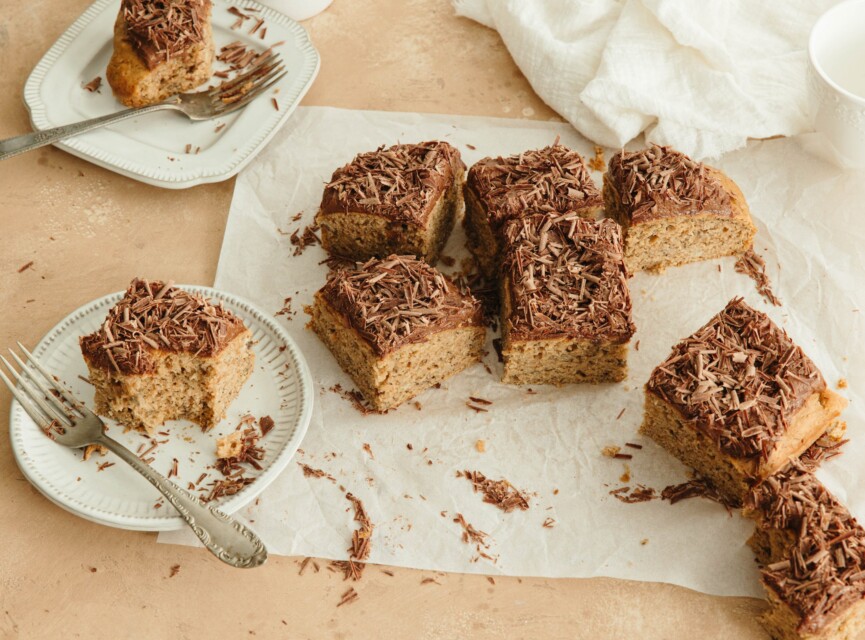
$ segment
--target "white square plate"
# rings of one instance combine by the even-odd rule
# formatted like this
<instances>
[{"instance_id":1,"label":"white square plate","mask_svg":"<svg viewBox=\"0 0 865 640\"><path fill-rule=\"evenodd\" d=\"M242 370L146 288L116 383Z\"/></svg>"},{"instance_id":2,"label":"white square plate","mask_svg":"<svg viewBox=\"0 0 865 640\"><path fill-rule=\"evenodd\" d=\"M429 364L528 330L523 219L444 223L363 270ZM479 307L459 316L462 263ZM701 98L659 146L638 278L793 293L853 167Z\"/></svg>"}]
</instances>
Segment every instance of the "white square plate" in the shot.
<instances>
[{"instance_id":1,"label":"white square plate","mask_svg":"<svg viewBox=\"0 0 865 640\"><path fill-rule=\"evenodd\" d=\"M284 15L250 0L213 0L212 24L216 50L235 40L260 51L275 43L285 42L274 49L283 57L288 73L275 87L240 111L221 118L202 122L191 122L179 113L163 112L144 115L67 139L56 146L96 164L143 182L167 188L185 188L204 183L222 181L236 174L264 147L297 106L318 73L320 58L303 27ZM38 63L26 82L24 96L34 128L41 130L92 118L116 111L121 108L104 80L98 93L90 93L82 87L97 76L105 77L105 71L112 52L113 27L119 8L119 0L97 0L65 32ZM231 5L265 19L266 38L249 34L251 19L235 31L230 28L238 18L227 10ZM197 153L185 153L186 145L201 150ZM275 96L280 107L277 111L271 101ZM216 133L219 124L226 125Z\"/></svg>"}]
</instances>

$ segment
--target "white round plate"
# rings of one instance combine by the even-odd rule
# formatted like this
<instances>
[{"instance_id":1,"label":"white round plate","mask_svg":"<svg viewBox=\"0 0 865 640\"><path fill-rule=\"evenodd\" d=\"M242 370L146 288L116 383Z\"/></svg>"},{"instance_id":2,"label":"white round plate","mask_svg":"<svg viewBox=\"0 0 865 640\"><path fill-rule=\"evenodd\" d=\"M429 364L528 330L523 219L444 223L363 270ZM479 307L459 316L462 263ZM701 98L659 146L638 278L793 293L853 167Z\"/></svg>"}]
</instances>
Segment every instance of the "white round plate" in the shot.
<instances>
[{"instance_id":1,"label":"white round plate","mask_svg":"<svg viewBox=\"0 0 865 640\"><path fill-rule=\"evenodd\" d=\"M209 476L198 485L201 489L223 475L211 467L216 459L216 440L234 430L243 415L251 414L257 419L269 414L276 426L258 443L266 450L261 470L245 473L255 480L236 494L213 501L224 512L231 514L252 500L284 470L303 438L311 418L313 398L311 377L306 363L291 337L272 317L240 298L207 287L176 285L221 303L244 321L256 341L254 371L222 421L207 433L188 421L171 421L159 430L168 434L155 436L161 443L150 455L155 457L152 467L167 476L177 458L179 475L170 479L184 489L206 472ZM50 500L69 511L97 523L133 530L160 531L179 529L186 526L178 514L166 503L149 482L112 454L94 455L85 462L81 451L66 448L47 438L14 399L10 419L10 435L14 457L26 478ZM101 325L109 309L121 299L123 291L103 297L78 309L53 328L30 352L92 409L95 389L85 380L87 370L78 345L79 336L89 334ZM148 437L105 419L110 435L135 452L151 442ZM108 462L116 463L100 470Z\"/></svg>"},{"instance_id":2,"label":"white round plate","mask_svg":"<svg viewBox=\"0 0 865 640\"><path fill-rule=\"evenodd\" d=\"M251 0L213 0L212 16L213 36L217 54L222 46L237 40L257 52L281 42L274 50L282 56L288 73L273 88L241 110L218 119L193 123L178 113L159 112L124 121L67 139L55 145L98 165L143 182L166 188L187 188L198 184L222 181L236 174L262 149L289 117L312 84L319 70L320 58L303 27L280 12ZM105 115L122 109L105 80L106 68L112 53L113 28L119 7L119 0L96 0L60 37L35 67L25 84L24 101L35 129L41 130ZM231 29L238 18L228 11L232 6L263 19L267 30L262 40L261 29L251 34L255 20L247 19L242 27ZM98 76L104 80L98 92L90 93L82 87ZM186 145L199 152L187 153ZM224 66L214 62L215 71ZM279 109L274 108L272 98L276 99Z\"/></svg>"}]
</instances>

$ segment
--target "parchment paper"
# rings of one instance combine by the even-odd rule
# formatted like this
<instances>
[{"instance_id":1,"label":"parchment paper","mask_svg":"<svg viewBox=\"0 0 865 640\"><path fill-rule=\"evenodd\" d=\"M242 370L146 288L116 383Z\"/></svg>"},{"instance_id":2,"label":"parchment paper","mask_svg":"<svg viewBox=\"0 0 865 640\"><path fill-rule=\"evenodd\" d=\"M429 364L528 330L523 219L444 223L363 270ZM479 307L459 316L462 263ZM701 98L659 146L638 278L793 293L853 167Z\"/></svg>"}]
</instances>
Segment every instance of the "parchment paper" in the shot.
<instances>
[{"instance_id":1,"label":"parchment paper","mask_svg":"<svg viewBox=\"0 0 865 640\"><path fill-rule=\"evenodd\" d=\"M317 388L314 418L296 460L333 475L337 482L304 476L298 464L291 465L263 494L259 504L241 510L274 553L345 559L355 524L341 485L362 499L375 526L370 561L433 570L550 577L604 576L673 583L716 595L761 595L753 557L745 543L753 525L709 500L623 504L608 493L615 488L640 484L658 489L689 479L685 467L638 432L642 412L642 385L673 344L702 325L737 294L778 321L817 363L833 388L841 377L849 379L848 444L843 455L825 465L819 475L854 512L865 516L861 384L853 372L863 370L863 233L864 175L843 172L809 152L810 137L756 142L716 163L739 183L749 201L759 229L755 247L764 257L782 308L767 306L746 276L734 273L732 258L671 269L662 275L637 274L630 282L637 330L629 358L630 375L622 385L535 387L536 394L498 382L501 370L493 348L485 360L493 375L480 364L418 397L422 410L408 404L388 414L364 416L330 387L354 388L328 351L307 328L303 307L325 280L324 252L317 245L294 257L288 234L311 223L330 173L358 153L386 144L443 138L459 148L468 166L483 157L542 147L557 138L591 158L593 146L564 124L482 118L301 108L268 148L238 178L214 286L248 298L275 314L289 295L296 315L281 317L308 360ZM531 509L506 514L486 503L456 471L469 469L509 481L530 495ZM462 528L452 520L458 512L489 537L488 560L462 540ZM630 481L621 481L626 462L601 456L602 448L627 442L643 444L643 450L629 449ZM467 256L462 229L458 227L444 252L458 260ZM160 542L195 544L192 534L183 531L160 534ZM491 400L488 413L475 413L464 404L470 395Z\"/></svg>"}]
</instances>

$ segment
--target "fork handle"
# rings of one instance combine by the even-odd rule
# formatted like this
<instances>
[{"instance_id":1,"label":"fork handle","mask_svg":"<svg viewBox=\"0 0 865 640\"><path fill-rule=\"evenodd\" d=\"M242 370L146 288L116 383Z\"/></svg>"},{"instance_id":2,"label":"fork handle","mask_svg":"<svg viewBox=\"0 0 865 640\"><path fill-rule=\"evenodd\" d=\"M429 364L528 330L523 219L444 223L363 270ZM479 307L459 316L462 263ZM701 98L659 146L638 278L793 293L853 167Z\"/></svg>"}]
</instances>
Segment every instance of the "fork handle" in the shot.
<instances>
[{"instance_id":1,"label":"fork handle","mask_svg":"<svg viewBox=\"0 0 865 640\"><path fill-rule=\"evenodd\" d=\"M169 503L175 508L208 550L212 552L218 559L232 566L242 568L251 568L259 566L267 560L267 551L262 541L251 529L212 506L207 506L191 493L178 487L139 459L135 454L118 442L103 434L98 443L104 445L140 473L163 494Z\"/></svg>"},{"instance_id":2,"label":"fork handle","mask_svg":"<svg viewBox=\"0 0 865 640\"><path fill-rule=\"evenodd\" d=\"M143 107L123 110L103 116L71 124L34 132L0 141L0 161L4 159L38 148L93 129L111 124L143 114L166 109L173 109L177 107L170 103L161 103Z\"/></svg>"}]
</instances>

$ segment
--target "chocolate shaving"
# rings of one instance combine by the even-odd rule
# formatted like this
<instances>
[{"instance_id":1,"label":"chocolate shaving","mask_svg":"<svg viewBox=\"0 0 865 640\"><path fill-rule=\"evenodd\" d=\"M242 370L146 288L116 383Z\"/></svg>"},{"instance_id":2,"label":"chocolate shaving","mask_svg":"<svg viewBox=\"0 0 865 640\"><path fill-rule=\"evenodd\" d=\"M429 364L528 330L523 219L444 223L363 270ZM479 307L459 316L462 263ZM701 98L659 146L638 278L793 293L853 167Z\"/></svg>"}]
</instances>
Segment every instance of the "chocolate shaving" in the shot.
<instances>
[{"instance_id":1,"label":"chocolate shaving","mask_svg":"<svg viewBox=\"0 0 865 640\"><path fill-rule=\"evenodd\" d=\"M102 82L101 76L98 76L93 79L87 83L82 86L87 91L91 93L96 92L100 89Z\"/></svg>"},{"instance_id":2,"label":"chocolate shaving","mask_svg":"<svg viewBox=\"0 0 865 640\"><path fill-rule=\"evenodd\" d=\"M672 405L703 434L709 437L727 454L740 458L768 457L777 442L786 432L790 418L812 394L826 389L825 381L814 364L791 339L764 314L751 308L740 298L734 298L722 311L694 334L675 346L671 356L654 370L646 386L646 390Z\"/></svg>"},{"instance_id":3,"label":"chocolate shaving","mask_svg":"<svg viewBox=\"0 0 865 640\"><path fill-rule=\"evenodd\" d=\"M618 500L627 504L641 503L653 500L658 497L655 489L641 485L637 485L633 490L628 486L623 487L609 491L609 494L614 496Z\"/></svg>"},{"instance_id":4,"label":"chocolate shaving","mask_svg":"<svg viewBox=\"0 0 865 640\"><path fill-rule=\"evenodd\" d=\"M30 261L18 268L17 273L21 273L29 269L34 265L35 261Z\"/></svg>"},{"instance_id":5,"label":"chocolate shaving","mask_svg":"<svg viewBox=\"0 0 865 640\"><path fill-rule=\"evenodd\" d=\"M764 300L775 306L781 306L782 304L772 290L770 281L765 270L765 261L751 248L738 258L734 266L735 272L747 275L754 281L757 290Z\"/></svg>"},{"instance_id":6,"label":"chocolate shaving","mask_svg":"<svg viewBox=\"0 0 865 640\"><path fill-rule=\"evenodd\" d=\"M506 513L509 513L517 509L522 510L528 510L530 505L525 494L517 489L507 479L493 480L488 478L479 472L466 470L457 476L463 475L472 483L474 491L483 493L483 502L494 505Z\"/></svg>"},{"instance_id":7,"label":"chocolate shaving","mask_svg":"<svg viewBox=\"0 0 865 640\"><path fill-rule=\"evenodd\" d=\"M295 247L293 254L295 256L301 255L307 247L321 244L320 237L316 234L319 230L318 224L313 223L301 229L299 228L292 233L289 238L291 245Z\"/></svg>"},{"instance_id":8,"label":"chocolate shaving","mask_svg":"<svg viewBox=\"0 0 865 640\"><path fill-rule=\"evenodd\" d=\"M344 580L350 579L357 582L361 577L366 565L364 561L369 557L371 549L371 539L374 527L365 510L362 501L349 492L345 497L351 502L354 508L354 520L359 523L359 528L352 533L352 545L348 550L350 554L348 561L334 561L331 565L342 571L344 575Z\"/></svg>"},{"instance_id":9,"label":"chocolate shaving","mask_svg":"<svg viewBox=\"0 0 865 640\"><path fill-rule=\"evenodd\" d=\"M275 426L275 421L269 416L264 416L259 419L259 426L261 433L262 437L266 436Z\"/></svg>"},{"instance_id":10,"label":"chocolate shaving","mask_svg":"<svg viewBox=\"0 0 865 640\"><path fill-rule=\"evenodd\" d=\"M728 512L740 505L730 503L725 497L703 479L696 478L686 482L674 485L669 485L662 490L661 495L661 500L668 500L672 506L683 500L699 497L705 497L718 503L727 508Z\"/></svg>"}]
</instances>

